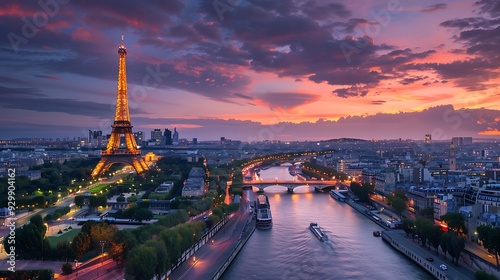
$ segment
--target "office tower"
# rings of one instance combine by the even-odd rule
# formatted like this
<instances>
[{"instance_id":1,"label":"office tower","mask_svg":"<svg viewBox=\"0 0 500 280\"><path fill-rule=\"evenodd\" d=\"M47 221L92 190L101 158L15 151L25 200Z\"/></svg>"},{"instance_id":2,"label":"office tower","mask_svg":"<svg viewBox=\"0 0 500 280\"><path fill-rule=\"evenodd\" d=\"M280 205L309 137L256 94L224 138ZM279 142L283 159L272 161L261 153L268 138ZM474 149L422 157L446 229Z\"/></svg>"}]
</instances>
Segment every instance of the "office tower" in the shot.
<instances>
[{"instance_id":1,"label":"office tower","mask_svg":"<svg viewBox=\"0 0 500 280\"><path fill-rule=\"evenodd\" d=\"M169 129L165 129L164 131L165 145L172 145L172 133Z\"/></svg>"},{"instance_id":2,"label":"office tower","mask_svg":"<svg viewBox=\"0 0 500 280\"><path fill-rule=\"evenodd\" d=\"M175 127L174 129L172 143L173 141L173 145L178 145L179 143L179 134L176 129Z\"/></svg>"},{"instance_id":3,"label":"office tower","mask_svg":"<svg viewBox=\"0 0 500 280\"><path fill-rule=\"evenodd\" d=\"M156 143L156 145L161 145L162 143L162 134L161 129L153 129L155 130L151 131L151 140L154 140Z\"/></svg>"}]
</instances>

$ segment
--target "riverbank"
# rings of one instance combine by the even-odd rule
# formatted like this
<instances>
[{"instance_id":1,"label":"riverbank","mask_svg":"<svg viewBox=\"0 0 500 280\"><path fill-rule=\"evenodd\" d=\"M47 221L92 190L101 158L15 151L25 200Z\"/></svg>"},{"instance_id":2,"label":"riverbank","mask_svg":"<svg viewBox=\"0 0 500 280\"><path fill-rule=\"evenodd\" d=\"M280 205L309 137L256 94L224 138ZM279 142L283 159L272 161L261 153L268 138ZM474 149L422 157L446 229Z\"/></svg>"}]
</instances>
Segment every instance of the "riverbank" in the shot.
<instances>
[{"instance_id":1,"label":"riverbank","mask_svg":"<svg viewBox=\"0 0 500 280\"><path fill-rule=\"evenodd\" d=\"M251 215L247 218L247 222L238 243L234 249L233 252L223 265L221 267L218 272L214 275L213 280L218 280L223 274L246 243L255 230L256 227L255 220L253 220Z\"/></svg>"},{"instance_id":2,"label":"riverbank","mask_svg":"<svg viewBox=\"0 0 500 280\"><path fill-rule=\"evenodd\" d=\"M212 279L217 275L222 275L221 271L223 272L234 258L249 237L253 231L250 223L252 220L249 214L248 203L242 203L239 210L234 215L225 226L220 229L205 245L200 247L195 253L189 254L187 259L176 269L169 275L169 279Z\"/></svg>"},{"instance_id":3,"label":"riverbank","mask_svg":"<svg viewBox=\"0 0 500 280\"><path fill-rule=\"evenodd\" d=\"M456 266L447 260L433 254L433 252L427 250L409 240L404 231L400 230L387 230L382 232L382 239L391 245L395 249L410 259L423 268L437 279L475 279L473 272L462 266ZM446 266L446 269L441 268L442 264Z\"/></svg>"},{"instance_id":4,"label":"riverbank","mask_svg":"<svg viewBox=\"0 0 500 280\"><path fill-rule=\"evenodd\" d=\"M371 220L378 225L385 229L382 233L383 240L389 243L394 248L412 260L432 275L438 279L474 279L474 273L472 269L464 266L455 266L444 257L430 250L427 250L423 247L409 240L403 230L392 230L384 224L374 219L372 215L366 212L366 208L359 204L347 198L346 203ZM441 264L446 264L448 270L443 270L438 266ZM433 261L428 261L427 258L432 258ZM463 261L460 262L464 265Z\"/></svg>"}]
</instances>

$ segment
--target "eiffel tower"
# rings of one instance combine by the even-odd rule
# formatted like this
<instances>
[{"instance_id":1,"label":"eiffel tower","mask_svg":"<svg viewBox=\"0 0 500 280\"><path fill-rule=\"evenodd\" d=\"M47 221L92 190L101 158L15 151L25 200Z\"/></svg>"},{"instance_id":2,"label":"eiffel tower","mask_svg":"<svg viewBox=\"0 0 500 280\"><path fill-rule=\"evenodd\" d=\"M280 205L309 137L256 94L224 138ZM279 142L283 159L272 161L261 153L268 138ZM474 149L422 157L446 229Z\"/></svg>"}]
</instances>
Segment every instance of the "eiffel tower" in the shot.
<instances>
[{"instance_id":1,"label":"eiffel tower","mask_svg":"<svg viewBox=\"0 0 500 280\"><path fill-rule=\"evenodd\" d=\"M119 58L118 81L118 87L116 103L116 110L111 135L106 148L107 149L101 152L101 159L92 172L92 177L95 177L107 171L114 163L122 163L132 165L137 173L139 174L149 169L143 158L141 156L141 152L138 148L132 131L132 127L130 120L127 91L126 70L126 61L125 57L127 52L123 42L123 34L122 36L122 42L118 50ZM125 147L120 147L120 139L123 134L125 141Z\"/></svg>"}]
</instances>

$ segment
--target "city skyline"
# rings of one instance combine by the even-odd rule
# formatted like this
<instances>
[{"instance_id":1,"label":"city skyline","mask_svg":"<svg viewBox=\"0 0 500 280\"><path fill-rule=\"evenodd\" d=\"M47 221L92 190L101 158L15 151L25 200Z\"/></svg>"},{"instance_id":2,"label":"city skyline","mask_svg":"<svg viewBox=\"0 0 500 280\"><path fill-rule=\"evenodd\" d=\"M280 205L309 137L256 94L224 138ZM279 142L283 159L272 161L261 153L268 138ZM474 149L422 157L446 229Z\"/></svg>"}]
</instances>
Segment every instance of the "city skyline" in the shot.
<instances>
[{"instance_id":1,"label":"city skyline","mask_svg":"<svg viewBox=\"0 0 500 280\"><path fill-rule=\"evenodd\" d=\"M186 139L215 140L221 137L245 141L282 140L316 140L346 137L369 139L424 139L425 134L432 134L432 139L443 140L458 136L481 138L499 135L498 87L500 6L496 1L420 1L370 1L368 5L356 5L343 1L282 1L278 3L259 1L224 2L218 0L184 4L178 0L163 4L144 4L125 1L100 3L47 1L45 6L35 3L3 3L0 56L4 62L1 67L0 83L2 116L0 140L24 137L84 137L89 129L110 133L116 94L117 66L116 51L121 34L125 34L130 109L134 132L176 127Z\"/></svg>"}]
</instances>

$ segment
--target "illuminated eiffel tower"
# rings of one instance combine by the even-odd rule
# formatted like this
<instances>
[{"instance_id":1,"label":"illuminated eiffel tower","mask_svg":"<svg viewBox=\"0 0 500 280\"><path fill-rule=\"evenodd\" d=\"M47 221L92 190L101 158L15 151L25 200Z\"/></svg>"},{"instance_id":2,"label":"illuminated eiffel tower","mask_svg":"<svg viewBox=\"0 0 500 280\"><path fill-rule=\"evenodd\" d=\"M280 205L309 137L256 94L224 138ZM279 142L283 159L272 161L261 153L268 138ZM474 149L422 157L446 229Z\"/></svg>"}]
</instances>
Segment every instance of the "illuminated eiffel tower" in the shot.
<instances>
[{"instance_id":1,"label":"illuminated eiffel tower","mask_svg":"<svg viewBox=\"0 0 500 280\"><path fill-rule=\"evenodd\" d=\"M111 137L109 138L106 150L101 152L101 159L92 172L92 177L95 177L107 171L114 163L122 163L132 165L137 173L139 174L149 169L143 158L141 156L141 152L138 148L132 131L132 127L130 120L127 91L126 70L126 48L123 42L123 34L122 37L122 42L118 50L119 58L118 81L118 88L116 104L116 110L114 120L112 127ZM123 134L125 141L125 147L120 147L120 139Z\"/></svg>"}]
</instances>

